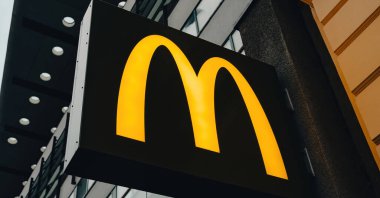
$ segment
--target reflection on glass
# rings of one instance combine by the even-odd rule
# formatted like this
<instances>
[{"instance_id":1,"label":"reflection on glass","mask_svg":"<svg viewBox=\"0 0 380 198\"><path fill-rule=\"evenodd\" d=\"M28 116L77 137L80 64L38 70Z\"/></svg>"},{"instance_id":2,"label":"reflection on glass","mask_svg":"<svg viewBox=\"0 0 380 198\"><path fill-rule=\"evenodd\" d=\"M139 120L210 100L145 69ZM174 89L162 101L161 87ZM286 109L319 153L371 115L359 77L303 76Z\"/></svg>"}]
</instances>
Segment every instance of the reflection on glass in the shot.
<instances>
[{"instance_id":1,"label":"reflection on glass","mask_svg":"<svg viewBox=\"0 0 380 198\"><path fill-rule=\"evenodd\" d=\"M87 180L85 179L81 179L77 186L77 193L76 198L83 198L87 192Z\"/></svg>"},{"instance_id":2,"label":"reflection on glass","mask_svg":"<svg viewBox=\"0 0 380 198\"><path fill-rule=\"evenodd\" d=\"M232 35L232 37L234 45L235 51L239 52L243 46L243 45L240 33L238 30L235 30Z\"/></svg>"},{"instance_id":3,"label":"reflection on glass","mask_svg":"<svg viewBox=\"0 0 380 198\"><path fill-rule=\"evenodd\" d=\"M191 14L191 15L184 26L182 30L184 32L190 34L194 36L198 36L197 26L196 25L196 21L194 15L195 14Z\"/></svg>"},{"instance_id":4,"label":"reflection on glass","mask_svg":"<svg viewBox=\"0 0 380 198\"><path fill-rule=\"evenodd\" d=\"M69 197L70 198L76 198L76 188L75 188Z\"/></svg>"},{"instance_id":5,"label":"reflection on glass","mask_svg":"<svg viewBox=\"0 0 380 198\"><path fill-rule=\"evenodd\" d=\"M231 41L229 38L224 45L225 48L231 50L233 50Z\"/></svg>"},{"instance_id":6,"label":"reflection on glass","mask_svg":"<svg viewBox=\"0 0 380 198\"><path fill-rule=\"evenodd\" d=\"M150 12L148 16L147 17L148 19L152 19L155 14L161 5L161 4L163 0L157 0Z\"/></svg>"},{"instance_id":7,"label":"reflection on glass","mask_svg":"<svg viewBox=\"0 0 380 198\"><path fill-rule=\"evenodd\" d=\"M223 47L224 47L231 50L242 54L245 55L244 48L243 50L243 45L240 33L238 30L234 30L227 38Z\"/></svg>"},{"instance_id":8,"label":"reflection on glass","mask_svg":"<svg viewBox=\"0 0 380 198\"><path fill-rule=\"evenodd\" d=\"M114 187L110 194L109 194L107 198L117 198L117 194L116 187Z\"/></svg>"},{"instance_id":9,"label":"reflection on glass","mask_svg":"<svg viewBox=\"0 0 380 198\"><path fill-rule=\"evenodd\" d=\"M216 10L222 1L223 0L202 0L196 9L196 14L198 23L199 31L201 31L204 27L213 14Z\"/></svg>"},{"instance_id":10,"label":"reflection on glass","mask_svg":"<svg viewBox=\"0 0 380 198\"><path fill-rule=\"evenodd\" d=\"M163 11L161 10L157 15L154 20L154 21L158 22L161 18L163 15Z\"/></svg>"},{"instance_id":11,"label":"reflection on glass","mask_svg":"<svg viewBox=\"0 0 380 198\"><path fill-rule=\"evenodd\" d=\"M90 179L88 179L88 190L94 185L95 181Z\"/></svg>"},{"instance_id":12,"label":"reflection on glass","mask_svg":"<svg viewBox=\"0 0 380 198\"><path fill-rule=\"evenodd\" d=\"M165 1L164 6L169 5L167 4L171 3L172 0L166 0L166 3Z\"/></svg>"},{"instance_id":13,"label":"reflection on glass","mask_svg":"<svg viewBox=\"0 0 380 198\"><path fill-rule=\"evenodd\" d=\"M117 190L116 188L117 192L117 198L123 198L124 194L127 192L128 188L120 186L117 186Z\"/></svg>"}]
</instances>

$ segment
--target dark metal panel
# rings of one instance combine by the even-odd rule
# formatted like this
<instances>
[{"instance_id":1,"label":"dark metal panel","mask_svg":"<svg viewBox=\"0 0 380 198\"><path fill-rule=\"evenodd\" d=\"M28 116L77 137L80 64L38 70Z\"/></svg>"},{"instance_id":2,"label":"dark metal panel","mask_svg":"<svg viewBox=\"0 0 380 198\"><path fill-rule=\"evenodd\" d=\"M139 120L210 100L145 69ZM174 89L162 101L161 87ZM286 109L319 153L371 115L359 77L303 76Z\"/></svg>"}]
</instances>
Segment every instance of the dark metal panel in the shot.
<instances>
[{"instance_id":1,"label":"dark metal panel","mask_svg":"<svg viewBox=\"0 0 380 198\"><path fill-rule=\"evenodd\" d=\"M0 193L1 197L6 198L12 198L18 196L19 193L22 189L22 182L24 178L23 176L16 175L12 174L7 171L3 172L5 171L0 170L0 183L2 187L0 189Z\"/></svg>"},{"instance_id":2,"label":"dark metal panel","mask_svg":"<svg viewBox=\"0 0 380 198\"><path fill-rule=\"evenodd\" d=\"M56 126L63 114L61 108L69 105L71 94L74 72L76 48L81 18L84 13L80 11L86 8L89 1L85 0L78 1L74 0L51 1L39 0L16 0L12 20L5 66L0 103L0 172L0 197L13 197L19 194L22 186L21 182L26 180L31 171L30 166L36 162L41 154L40 148L46 144L52 134L49 129ZM68 16L75 18L76 25L70 29L62 25L62 18ZM51 51L53 46L61 46L64 50L64 55L57 57L53 55ZM52 74L52 80L48 82L42 82L39 76L43 71ZM38 96L41 100L40 104L34 105L28 102L29 96ZM26 117L32 122L27 126L19 125L20 117ZM15 137L19 140L17 145L10 145L6 142L8 137Z\"/></svg>"},{"instance_id":3,"label":"dark metal panel","mask_svg":"<svg viewBox=\"0 0 380 198\"><path fill-rule=\"evenodd\" d=\"M28 176L32 171L30 165L37 163L38 159L41 154L40 148L46 144L47 142L40 141L32 138L27 137L7 131L3 129L0 134L0 137L2 144L0 144L0 154L1 158L0 163L0 167L5 167L19 171L25 176L24 180L26 180ZM18 139L18 143L14 145L8 144L6 140L10 137L14 137Z\"/></svg>"}]
</instances>

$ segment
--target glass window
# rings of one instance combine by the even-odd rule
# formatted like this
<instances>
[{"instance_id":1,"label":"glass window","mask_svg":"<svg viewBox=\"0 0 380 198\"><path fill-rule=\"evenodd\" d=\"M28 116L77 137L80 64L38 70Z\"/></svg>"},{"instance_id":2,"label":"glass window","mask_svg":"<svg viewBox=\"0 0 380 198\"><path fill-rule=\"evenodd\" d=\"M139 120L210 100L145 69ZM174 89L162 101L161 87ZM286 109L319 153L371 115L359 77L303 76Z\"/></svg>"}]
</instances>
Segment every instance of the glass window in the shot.
<instances>
[{"instance_id":1,"label":"glass window","mask_svg":"<svg viewBox=\"0 0 380 198\"><path fill-rule=\"evenodd\" d=\"M82 198L86 195L87 191L87 179L81 179L77 186L77 193L76 198Z\"/></svg>"},{"instance_id":2,"label":"glass window","mask_svg":"<svg viewBox=\"0 0 380 198\"><path fill-rule=\"evenodd\" d=\"M199 30L200 31L203 29L206 24L210 19L217 9L218 7L222 2L222 0L202 0L197 7L196 6L195 12L197 19Z\"/></svg>"},{"instance_id":3,"label":"glass window","mask_svg":"<svg viewBox=\"0 0 380 198\"><path fill-rule=\"evenodd\" d=\"M152 19L157 11L160 7L163 2L162 1L164 0L157 0L150 12L148 16L147 17L148 19Z\"/></svg>"},{"instance_id":4,"label":"glass window","mask_svg":"<svg viewBox=\"0 0 380 198\"><path fill-rule=\"evenodd\" d=\"M108 196L107 198L117 198L117 195L116 186L115 186Z\"/></svg>"},{"instance_id":5,"label":"glass window","mask_svg":"<svg viewBox=\"0 0 380 198\"><path fill-rule=\"evenodd\" d=\"M230 39L228 39L224 45L224 47L230 50L233 50L233 47Z\"/></svg>"},{"instance_id":6,"label":"glass window","mask_svg":"<svg viewBox=\"0 0 380 198\"><path fill-rule=\"evenodd\" d=\"M191 16L190 16L182 29L183 32L190 34L194 36L198 36L198 29L195 16L194 17L194 13L192 13Z\"/></svg>"},{"instance_id":7,"label":"glass window","mask_svg":"<svg viewBox=\"0 0 380 198\"><path fill-rule=\"evenodd\" d=\"M124 187L120 186L117 186L117 190L116 188L117 192L117 198L123 198L123 197L128 190L129 188Z\"/></svg>"},{"instance_id":8,"label":"glass window","mask_svg":"<svg viewBox=\"0 0 380 198\"><path fill-rule=\"evenodd\" d=\"M158 22L161 18L163 15L163 11L161 10L157 15L154 20L154 21Z\"/></svg>"},{"instance_id":9,"label":"glass window","mask_svg":"<svg viewBox=\"0 0 380 198\"><path fill-rule=\"evenodd\" d=\"M90 179L88 179L88 191L95 183L95 181Z\"/></svg>"},{"instance_id":10,"label":"glass window","mask_svg":"<svg viewBox=\"0 0 380 198\"><path fill-rule=\"evenodd\" d=\"M211 18L214 13L215 13L219 6L223 1L224 0L202 0L193 11L189 18L187 20L183 28L182 27L182 31L190 34L194 36L198 36L199 34L206 25L207 23Z\"/></svg>"},{"instance_id":11,"label":"glass window","mask_svg":"<svg viewBox=\"0 0 380 198\"><path fill-rule=\"evenodd\" d=\"M243 45L240 33L238 30L235 30L232 35L232 39L234 44L234 47L235 51L239 52L242 49Z\"/></svg>"},{"instance_id":12,"label":"glass window","mask_svg":"<svg viewBox=\"0 0 380 198\"><path fill-rule=\"evenodd\" d=\"M75 188L69 197L70 198L76 198L76 188Z\"/></svg>"},{"instance_id":13,"label":"glass window","mask_svg":"<svg viewBox=\"0 0 380 198\"><path fill-rule=\"evenodd\" d=\"M240 33L238 30L234 30L227 38L224 45L222 46L226 48L242 54L245 55L245 51L244 50L242 41Z\"/></svg>"}]
</instances>

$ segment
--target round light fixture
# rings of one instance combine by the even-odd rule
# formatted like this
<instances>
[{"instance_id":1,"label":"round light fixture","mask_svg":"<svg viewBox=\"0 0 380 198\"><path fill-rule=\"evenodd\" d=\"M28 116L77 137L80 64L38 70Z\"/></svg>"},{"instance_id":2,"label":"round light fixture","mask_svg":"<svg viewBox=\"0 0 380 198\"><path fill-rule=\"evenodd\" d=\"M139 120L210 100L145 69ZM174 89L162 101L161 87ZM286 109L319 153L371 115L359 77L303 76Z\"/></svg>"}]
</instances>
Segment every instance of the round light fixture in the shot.
<instances>
[{"instance_id":1,"label":"round light fixture","mask_svg":"<svg viewBox=\"0 0 380 198\"><path fill-rule=\"evenodd\" d=\"M30 124L30 123L29 119L25 118L21 118L19 121L20 124L25 126Z\"/></svg>"},{"instance_id":2,"label":"round light fixture","mask_svg":"<svg viewBox=\"0 0 380 198\"><path fill-rule=\"evenodd\" d=\"M66 16L66 18L65 16L62 20L63 25L67 27L73 27L75 24L75 20L71 17Z\"/></svg>"},{"instance_id":3,"label":"round light fixture","mask_svg":"<svg viewBox=\"0 0 380 198\"><path fill-rule=\"evenodd\" d=\"M63 48L59 47L60 46L56 46L52 48L52 53L57 56L59 56L63 55L64 51Z\"/></svg>"},{"instance_id":4,"label":"round light fixture","mask_svg":"<svg viewBox=\"0 0 380 198\"><path fill-rule=\"evenodd\" d=\"M13 145L18 143L18 140L17 139L13 137L9 137L7 141L8 141L8 143Z\"/></svg>"},{"instance_id":5,"label":"round light fixture","mask_svg":"<svg viewBox=\"0 0 380 198\"><path fill-rule=\"evenodd\" d=\"M55 132L57 128L56 127L52 127L54 128L51 128L51 133L55 133Z\"/></svg>"},{"instance_id":6,"label":"round light fixture","mask_svg":"<svg viewBox=\"0 0 380 198\"><path fill-rule=\"evenodd\" d=\"M40 74L40 79L44 81L50 81L51 79L51 75L48 73L45 72Z\"/></svg>"},{"instance_id":7,"label":"round light fixture","mask_svg":"<svg viewBox=\"0 0 380 198\"><path fill-rule=\"evenodd\" d=\"M40 101L39 97L35 96L31 96L29 99L29 102L33 104L39 104L40 102Z\"/></svg>"},{"instance_id":8,"label":"round light fixture","mask_svg":"<svg viewBox=\"0 0 380 198\"><path fill-rule=\"evenodd\" d=\"M42 146L40 149L41 152L44 152L45 151L47 147L46 146Z\"/></svg>"},{"instance_id":9,"label":"round light fixture","mask_svg":"<svg viewBox=\"0 0 380 198\"><path fill-rule=\"evenodd\" d=\"M120 1L122 2L119 2L118 6L119 8L123 8L125 6L126 2L124 1Z\"/></svg>"},{"instance_id":10,"label":"round light fixture","mask_svg":"<svg viewBox=\"0 0 380 198\"><path fill-rule=\"evenodd\" d=\"M23 181L22 184L24 187L27 183L27 181Z\"/></svg>"},{"instance_id":11,"label":"round light fixture","mask_svg":"<svg viewBox=\"0 0 380 198\"><path fill-rule=\"evenodd\" d=\"M68 109L68 108L69 107L66 106L62 107L61 111L64 113L66 113Z\"/></svg>"},{"instance_id":12,"label":"round light fixture","mask_svg":"<svg viewBox=\"0 0 380 198\"><path fill-rule=\"evenodd\" d=\"M32 171L33 170L35 169L37 165L35 164L34 163L31 167Z\"/></svg>"}]
</instances>

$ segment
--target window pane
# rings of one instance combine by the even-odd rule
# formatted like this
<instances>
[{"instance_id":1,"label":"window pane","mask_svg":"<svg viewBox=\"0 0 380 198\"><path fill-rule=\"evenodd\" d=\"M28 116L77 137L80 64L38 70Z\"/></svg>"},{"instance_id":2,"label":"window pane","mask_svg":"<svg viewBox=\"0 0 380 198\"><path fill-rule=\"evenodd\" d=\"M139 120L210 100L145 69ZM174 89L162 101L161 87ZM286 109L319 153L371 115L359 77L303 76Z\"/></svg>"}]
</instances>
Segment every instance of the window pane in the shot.
<instances>
[{"instance_id":1,"label":"window pane","mask_svg":"<svg viewBox=\"0 0 380 198\"><path fill-rule=\"evenodd\" d=\"M90 179L88 181L88 189L89 189L94 185L95 181Z\"/></svg>"},{"instance_id":2,"label":"window pane","mask_svg":"<svg viewBox=\"0 0 380 198\"><path fill-rule=\"evenodd\" d=\"M155 14L161 5L162 1L163 0L157 0L152 9L147 17L148 19L152 19L152 18Z\"/></svg>"},{"instance_id":3,"label":"window pane","mask_svg":"<svg viewBox=\"0 0 380 198\"><path fill-rule=\"evenodd\" d=\"M69 197L70 198L76 198L76 188L75 188Z\"/></svg>"},{"instance_id":4,"label":"window pane","mask_svg":"<svg viewBox=\"0 0 380 198\"><path fill-rule=\"evenodd\" d=\"M127 192L128 188L120 186L117 186L117 198L122 198L123 195Z\"/></svg>"},{"instance_id":5,"label":"window pane","mask_svg":"<svg viewBox=\"0 0 380 198\"><path fill-rule=\"evenodd\" d=\"M157 15L154 20L154 21L158 22L161 18L163 14L163 13L162 9Z\"/></svg>"},{"instance_id":6,"label":"window pane","mask_svg":"<svg viewBox=\"0 0 380 198\"><path fill-rule=\"evenodd\" d=\"M234 43L235 51L239 52L240 50L243 46L243 45L240 33L238 30L235 30L232 35L233 43Z\"/></svg>"},{"instance_id":7,"label":"window pane","mask_svg":"<svg viewBox=\"0 0 380 198\"><path fill-rule=\"evenodd\" d=\"M136 190L137 189L132 189L127 195L125 198L145 198L147 194L145 193L147 192Z\"/></svg>"},{"instance_id":8,"label":"window pane","mask_svg":"<svg viewBox=\"0 0 380 198\"><path fill-rule=\"evenodd\" d=\"M107 198L117 198L117 194L116 187L114 187L112 191L110 193Z\"/></svg>"},{"instance_id":9,"label":"window pane","mask_svg":"<svg viewBox=\"0 0 380 198\"><path fill-rule=\"evenodd\" d=\"M231 40L229 38L224 45L225 48L229 49L229 50L233 50L233 48L232 48ZM230 38L230 37L229 37Z\"/></svg>"},{"instance_id":10,"label":"window pane","mask_svg":"<svg viewBox=\"0 0 380 198\"><path fill-rule=\"evenodd\" d=\"M77 196L75 197L79 198L83 198L85 195L87 191L87 180L85 179L81 179L77 186Z\"/></svg>"},{"instance_id":11,"label":"window pane","mask_svg":"<svg viewBox=\"0 0 380 198\"><path fill-rule=\"evenodd\" d=\"M196 23L195 19L194 14L191 14L191 15L185 24L185 25L182 30L184 32L190 34L194 36L198 36L197 27L196 28Z\"/></svg>"},{"instance_id":12,"label":"window pane","mask_svg":"<svg viewBox=\"0 0 380 198\"><path fill-rule=\"evenodd\" d=\"M172 0L166 0L166 3L165 1L164 6L169 5L167 4L171 3Z\"/></svg>"},{"instance_id":13,"label":"window pane","mask_svg":"<svg viewBox=\"0 0 380 198\"><path fill-rule=\"evenodd\" d=\"M200 31L203 29L206 24L218 7L222 1L223 0L202 0L200 4L197 6L196 11L197 19Z\"/></svg>"}]
</instances>

